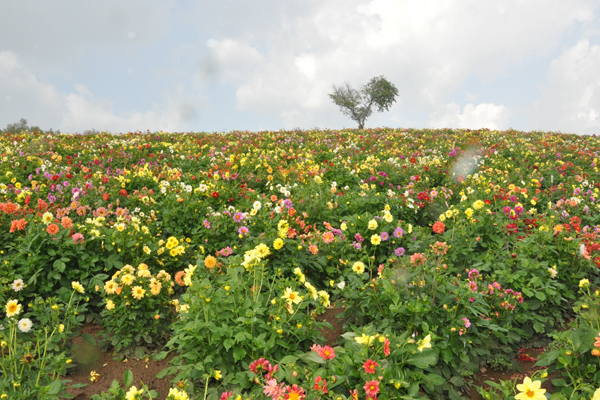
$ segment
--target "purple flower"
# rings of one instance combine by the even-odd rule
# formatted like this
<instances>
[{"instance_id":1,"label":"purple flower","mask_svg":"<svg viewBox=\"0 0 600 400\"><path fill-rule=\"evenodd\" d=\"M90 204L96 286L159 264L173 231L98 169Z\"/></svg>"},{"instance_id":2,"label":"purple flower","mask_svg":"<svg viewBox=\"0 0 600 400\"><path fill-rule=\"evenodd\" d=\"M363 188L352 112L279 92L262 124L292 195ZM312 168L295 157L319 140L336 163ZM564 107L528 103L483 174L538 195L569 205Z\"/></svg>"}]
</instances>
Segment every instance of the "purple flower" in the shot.
<instances>
[{"instance_id":1,"label":"purple flower","mask_svg":"<svg viewBox=\"0 0 600 400\"><path fill-rule=\"evenodd\" d=\"M395 255L399 257L404 255L405 253L405 249L402 247L398 247L400 248L397 248L394 252Z\"/></svg>"},{"instance_id":2,"label":"purple flower","mask_svg":"<svg viewBox=\"0 0 600 400\"><path fill-rule=\"evenodd\" d=\"M383 241L387 241L389 238L389 234L386 232L382 232L380 235L381 240Z\"/></svg>"},{"instance_id":3,"label":"purple flower","mask_svg":"<svg viewBox=\"0 0 600 400\"><path fill-rule=\"evenodd\" d=\"M352 245L356 250L360 250L362 247L361 243L359 242L353 242Z\"/></svg>"},{"instance_id":4,"label":"purple flower","mask_svg":"<svg viewBox=\"0 0 600 400\"><path fill-rule=\"evenodd\" d=\"M404 233L404 230L401 228L399 227L395 229L393 233L394 237L397 238L403 237Z\"/></svg>"},{"instance_id":5,"label":"purple flower","mask_svg":"<svg viewBox=\"0 0 600 400\"><path fill-rule=\"evenodd\" d=\"M288 209L292 208L293 204L291 200L290 199L286 199L283 201L283 205Z\"/></svg>"}]
</instances>

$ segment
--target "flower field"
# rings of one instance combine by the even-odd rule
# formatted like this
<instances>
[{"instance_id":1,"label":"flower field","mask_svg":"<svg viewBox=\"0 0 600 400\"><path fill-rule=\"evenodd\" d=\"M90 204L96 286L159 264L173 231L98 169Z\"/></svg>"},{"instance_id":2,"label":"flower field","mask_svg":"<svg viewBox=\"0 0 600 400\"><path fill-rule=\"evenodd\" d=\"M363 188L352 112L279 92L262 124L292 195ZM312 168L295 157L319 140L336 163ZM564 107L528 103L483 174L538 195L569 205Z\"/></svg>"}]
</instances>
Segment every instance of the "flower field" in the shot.
<instances>
[{"instance_id":1,"label":"flower field","mask_svg":"<svg viewBox=\"0 0 600 400\"><path fill-rule=\"evenodd\" d=\"M479 368L514 367L516 357L524 357L523 348L545 346L531 376L477 388L485 399L600 399L600 219L599 138L546 132L378 129L372 130L203 133L176 134L141 132L120 135L6 134L0 138L0 301L5 307L0 333L1 351L0 399L51 399L64 397L72 362L73 341L86 321L102 325L102 347L118 358L172 357L169 367L158 374L173 380L168 399L464 399ZM126 372L123 384L92 398L121 399L157 398L155 393ZM344 331L335 344L326 343L320 331L330 325L317 317L333 307L343 309ZM553 395L543 388L551 379Z\"/></svg>"}]
</instances>

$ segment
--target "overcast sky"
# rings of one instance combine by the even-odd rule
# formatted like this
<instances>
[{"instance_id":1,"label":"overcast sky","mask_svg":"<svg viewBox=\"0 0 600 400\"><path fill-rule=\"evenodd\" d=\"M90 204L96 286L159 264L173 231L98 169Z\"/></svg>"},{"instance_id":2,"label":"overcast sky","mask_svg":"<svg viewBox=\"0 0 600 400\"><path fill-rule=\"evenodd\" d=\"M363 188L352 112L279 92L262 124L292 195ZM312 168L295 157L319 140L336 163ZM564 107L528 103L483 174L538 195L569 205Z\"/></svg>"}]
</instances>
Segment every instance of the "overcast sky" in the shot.
<instances>
[{"instance_id":1,"label":"overcast sky","mask_svg":"<svg viewBox=\"0 0 600 400\"><path fill-rule=\"evenodd\" d=\"M92 129L116 132L159 130L171 132L332 128L338 129L358 126L327 98L333 84L349 83L357 89L375 76L384 75L400 90L391 111L371 115L365 127L422 128L478 128L558 131L600 135L600 0L441 0L214 0L192 1L144 0L110 1L28 1L0 0L0 128L26 117L30 125L67 132L81 132Z\"/></svg>"}]
</instances>

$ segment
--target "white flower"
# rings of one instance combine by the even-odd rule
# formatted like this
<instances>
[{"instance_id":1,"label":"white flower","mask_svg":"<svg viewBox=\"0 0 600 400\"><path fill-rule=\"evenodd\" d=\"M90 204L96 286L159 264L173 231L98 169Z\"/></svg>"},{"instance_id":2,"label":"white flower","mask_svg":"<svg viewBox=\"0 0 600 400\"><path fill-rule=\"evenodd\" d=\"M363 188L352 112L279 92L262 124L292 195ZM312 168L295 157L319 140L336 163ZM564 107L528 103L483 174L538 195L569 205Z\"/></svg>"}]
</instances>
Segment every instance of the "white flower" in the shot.
<instances>
[{"instance_id":1,"label":"white flower","mask_svg":"<svg viewBox=\"0 0 600 400\"><path fill-rule=\"evenodd\" d=\"M338 287L343 290L344 289L346 285L345 281L341 281L341 282L337 284Z\"/></svg>"},{"instance_id":2,"label":"white flower","mask_svg":"<svg viewBox=\"0 0 600 400\"><path fill-rule=\"evenodd\" d=\"M24 333L26 333L30 331L32 327L32 323L30 319L26 318L19 320L18 325L19 330Z\"/></svg>"},{"instance_id":3,"label":"white flower","mask_svg":"<svg viewBox=\"0 0 600 400\"><path fill-rule=\"evenodd\" d=\"M555 267L555 266L551 268L548 268L548 273L550 274L551 278L555 278L556 277L558 272L556 268Z\"/></svg>"},{"instance_id":4,"label":"white flower","mask_svg":"<svg viewBox=\"0 0 600 400\"><path fill-rule=\"evenodd\" d=\"M260 201L255 201L253 204L253 209L257 211L261 209L262 205Z\"/></svg>"},{"instance_id":5,"label":"white flower","mask_svg":"<svg viewBox=\"0 0 600 400\"><path fill-rule=\"evenodd\" d=\"M14 291L17 292L22 290L25 286L25 285L22 279L15 279L11 286Z\"/></svg>"}]
</instances>

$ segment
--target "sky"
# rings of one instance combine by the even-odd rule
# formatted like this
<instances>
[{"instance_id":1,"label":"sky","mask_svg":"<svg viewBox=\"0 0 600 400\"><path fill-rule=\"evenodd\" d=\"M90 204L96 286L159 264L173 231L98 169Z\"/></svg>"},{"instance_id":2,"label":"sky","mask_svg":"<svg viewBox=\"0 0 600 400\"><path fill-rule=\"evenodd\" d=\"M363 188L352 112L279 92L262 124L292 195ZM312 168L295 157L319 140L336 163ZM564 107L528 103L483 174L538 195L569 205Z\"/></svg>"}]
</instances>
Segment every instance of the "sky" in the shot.
<instances>
[{"instance_id":1,"label":"sky","mask_svg":"<svg viewBox=\"0 0 600 400\"><path fill-rule=\"evenodd\" d=\"M357 128L357 123L341 113L328 96L333 86L348 83L357 90L375 76L384 76L398 88L398 96L389 111L375 112L367 120L364 128L454 128L568 132L582 134L600 134L600 0L415 0L211 0L191 1L143 0L82 2L74 1L0 0L0 129L25 117L30 125L76 134L92 129L114 133L140 131L193 132L228 132L233 130L328 129Z\"/></svg>"}]
</instances>

